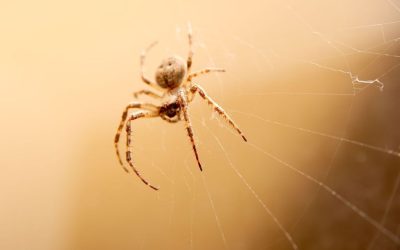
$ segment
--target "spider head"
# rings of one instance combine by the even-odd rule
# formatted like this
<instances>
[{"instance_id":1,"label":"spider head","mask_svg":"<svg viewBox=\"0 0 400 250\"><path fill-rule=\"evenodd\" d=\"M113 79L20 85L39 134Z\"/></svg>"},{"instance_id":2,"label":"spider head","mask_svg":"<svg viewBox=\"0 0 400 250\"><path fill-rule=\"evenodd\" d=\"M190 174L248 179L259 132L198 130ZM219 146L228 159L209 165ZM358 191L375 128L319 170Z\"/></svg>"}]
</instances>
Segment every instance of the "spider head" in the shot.
<instances>
[{"instance_id":1,"label":"spider head","mask_svg":"<svg viewBox=\"0 0 400 250\"><path fill-rule=\"evenodd\" d=\"M182 82L186 74L187 68L186 63L182 58L175 56L164 59L157 69L155 76L157 84L163 88L169 88L171 89L176 87L180 85Z\"/></svg>"}]
</instances>

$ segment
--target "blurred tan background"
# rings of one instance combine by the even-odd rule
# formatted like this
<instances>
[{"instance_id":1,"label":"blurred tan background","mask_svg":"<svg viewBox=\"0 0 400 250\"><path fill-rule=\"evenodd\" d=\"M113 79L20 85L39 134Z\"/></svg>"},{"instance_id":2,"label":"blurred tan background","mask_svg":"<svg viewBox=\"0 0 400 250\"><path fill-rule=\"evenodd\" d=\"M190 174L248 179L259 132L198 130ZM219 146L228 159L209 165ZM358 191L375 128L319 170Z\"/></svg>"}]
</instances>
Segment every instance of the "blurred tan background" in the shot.
<instances>
[{"instance_id":1,"label":"blurred tan background","mask_svg":"<svg viewBox=\"0 0 400 250\"><path fill-rule=\"evenodd\" d=\"M399 69L400 2L396 1L168 1L40 1L1 1L0 6L0 111L2 116L0 128L0 249L283 249L291 249L289 242L240 177L237 170L288 231L300 249L397 249L395 244L331 195L308 180L266 155L270 153L330 186L393 233L399 235L400 195L398 191L399 157L300 130L304 128L377 146L386 150L400 151L399 115ZM147 87L139 79L139 56L142 49L155 40L161 41L147 57L147 74L151 76L161 59L172 54L187 56L186 23L192 23L195 43L194 69L212 66L226 68L226 73L201 77L197 81L235 120L248 137L250 143L245 143L197 97L191 106L191 115L204 171L199 172L182 122L171 126L159 119L143 120L134 123L133 152L136 165L147 179L162 188L156 192L143 185L135 175L127 175L118 164L113 147L113 138L124 106L133 99L131 92ZM362 81L378 79L385 84L382 92L378 83L351 84L357 75ZM294 129L260 119L294 125Z\"/></svg>"}]
</instances>

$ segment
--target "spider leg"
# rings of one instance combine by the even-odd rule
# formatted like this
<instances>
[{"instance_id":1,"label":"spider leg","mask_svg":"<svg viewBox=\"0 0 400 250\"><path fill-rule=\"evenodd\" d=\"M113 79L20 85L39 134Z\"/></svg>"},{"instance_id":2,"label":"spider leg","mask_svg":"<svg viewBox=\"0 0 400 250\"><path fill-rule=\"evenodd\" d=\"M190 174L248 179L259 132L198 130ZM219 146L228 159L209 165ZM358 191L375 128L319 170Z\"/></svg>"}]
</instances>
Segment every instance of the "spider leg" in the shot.
<instances>
[{"instance_id":1,"label":"spider leg","mask_svg":"<svg viewBox=\"0 0 400 250\"><path fill-rule=\"evenodd\" d=\"M198 90L194 88L192 82L190 81L188 81L188 88L185 89L187 94L187 101L188 103L192 102L194 98L197 91Z\"/></svg>"},{"instance_id":2,"label":"spider leg","mask_svg":"<svg viewBox=\"0 0 400 250\"><path fill-rule=\"evenodd\" d=\"M192 34L192 28L190 23L188 23L188 36L189 50L187 60L187 73L190 74L192 63L193 51L192 47L193 43Z\"/></svg>"},{"instance_id":3,"label":"spider leg","mask_svg":"<svg viewBox=\"0 0 400 250\"><path fill-rule=\"evenodd\" d=\"M149 80L144 74L144 67L146 55L149 50L157 44L157 42L153 42L152 44L148 46L145 50L142 51L140 58L140 69L141 77L143 81L144 82L150 86L161 91L163 90L162 88L155 83Z\"/></svg>"},{"instance_id":4,"label":"spider leg","mask_svg":"<svg viewBox=\"0 0 400 250\"><path fill-rule=\"evenodd\" d=\"M140 112L131 115L127 122L126 130L127 134L126 139L126 149L127 147L126 154L126 160L132 169L135 173L141 180L142 182L151 188L155 190L158 190L158 188L152 185L146 180L142 177L138 170L134 167L132 160L132 154L130 146L131 144L131 132L132 134L131 126L131 122L139 118L145 118L154 117L158 116L158 112L153 111L153 112L140 111Z\"/></svg>"},{"instance_id":5,"label":"spider leg","mask_svg":"<svg viewBox=\"0 0 400 250\"><path fill-rule=\"evenodd\" d=\"M189 74L187 78L187 82L191 82L192 78L194 78L201 75L213 72L225 72L225 69L219 68L207 68L202 70Z\"/></svg>"},{"instance_id":6,"label":"spider leg","mask_svg":"<svg viewBox=\"0 0 400 250\"><path fill-rule=\"evenodd\" d=\"M123 127L127 118L128 112L131 109L144 109L154 111L158 110L158 109L155 105L143 103L134 102L127 105L124 110L122 116L119 126L115 135L114 141L114 145L116 150L116 154L118 158L119 162L123 169L127 172L129 172L127 168L124 165L121 158L119 151L118 144Z\"/></svg>"},{"instance_id":7,"label":"spider leg","mask_svg":"<svg viewBox=\"0 0 400 250\"><path fill-rule=\"evenodd\" d=\"M152 97L156 99L161 99L162 97L161 95L152 91L148 90L139 90L141 91L137 91L133 93L133 95L136 99L137 98L141 95L146 95Z\"/></svg>"},{"instance_id":8,"label":"spider leg","mask_svg":"<svg viewBox=\"0 0 400 250\"><path fill-rule=\"evenodd\" d=\"M191 121L188 114L188 106L185 94L181 92L179 96L179 103L183 112L183 115L185 122L186 129L191 142L194 153L199 167L202 172L202 167L200 162L194 139L193 129L192 128Z\"/></svg>"},{"instance_id":9,"label":"spider leg","mask_svg":"<svg viewBox=\"0 0 400 250\"><path fill-rule=\"evenodd\" d=\"M194 95L197 91L201 97L205 100L206 100L209 105L220 115L240 134L244 141L247 141L246 137L244 136L242 132L238 127L230 116L210 97L206 94L206 93L199 85L193 84L194 85L190 88L190 92Z\"/></svg>"}]
</instances>

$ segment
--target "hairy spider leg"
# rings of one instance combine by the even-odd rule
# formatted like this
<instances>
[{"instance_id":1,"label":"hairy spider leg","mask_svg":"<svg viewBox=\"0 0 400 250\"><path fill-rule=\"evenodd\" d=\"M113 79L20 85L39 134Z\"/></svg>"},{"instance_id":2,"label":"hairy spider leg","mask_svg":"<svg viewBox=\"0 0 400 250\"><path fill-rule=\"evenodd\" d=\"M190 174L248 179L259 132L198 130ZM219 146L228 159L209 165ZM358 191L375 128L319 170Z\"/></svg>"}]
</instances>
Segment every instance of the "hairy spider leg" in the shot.
<instances>
[{"instance_id":1,"label":"hairy spider leg","mask_svg":"<svg viewBox=\"0 0 400 250\"><path fill-rule=\"evenodd\" d=\"M194 138L194 135L192 127L190 118L188 114L188 104L186 99L186 95L184 92L180 92L179 95L179 101L185 122L186 129L191 142L194 153L199 167L202 172L202 167L200 162Z\"/></svg>"},{"instance_id":2,"label":"hairy spider leg","mask_svg":"<svg viewBox=\"0 0 400 250\"><path fill-rule=\"evenodd\" d=\"M204 90L204 89L199 86L200 85L193 84L191 88L190 89L191 94L192 92L193 97L197 91L201 97L205 100L206 100L209 105L231 125L236 131L240 134L244 141L247 141L246 137L244 136L242 132L230 116L224 111L222 107L217 104Z\"/></svg>"},{"instance_id":3,"label":"hairy spider leg","mask_svg":"<svg viewBox=\"0 0 400 250\"><path fill-rule=\"evenodd\" d=\"M213 72L225 72L225 69L219 68L205 68L207 69L203 69L199 71L189 74L187 78L187 82L191 82L192 78L198 77L198 76Z\"/></svg>"},{"instance_id":4,"label":"hairy spider leg","mask_svg":"<svg viewBox=\"0 0 400 250\"><path fill-rule=\"evenodd\" d=\"M153 42L153 43L149 45L146 49L142 51L140 58L140 71L141 77L143 81L144 82L150 86L158 90L163 91L165 91L159 85L149 80L144 74L144 68L145 60L147 52L157 44L157 42Z\"/></svg>"},{"instance_id":5,"label":"hairy spider leg","mask_svg":"<svg viewBox=\"0 0 400 250\"><path fill-rule=\"evenodd\" d=\"M125 107L125 108L122 114L122 117L114 139L114 144L116 152L119 162L123 169L127 172L129 172L127 168L124 165L121 158L119 151L118 144L123 127L127 118L128 113L130 109L143 109L151 111L155 111L158 110L158 107L152 104L146 103L142 103L134 102L129 104Z\"/></svg>"},{"instance_id":6,"label":"hairy spider leg","mask_svg":"<svg viewBox=\"0 0 400 250\"><path fill-rule=\"evenodd\" d=\"M189 50L187 60L187 74L190 74L192 64L193 50L192 46L193 46L192 29L191 25L192 24L188 23L188 36Z\"/></svg>"},{"instance_id":7,"label":"hairy spider leg","mask_svg":"<svg viewBox=\"0 0 400 250\"><path fill-rule=\"evenodd\" d=\"M134 167L132 159L132 154L130 146L131 144L131 136L132 132L131 127L131 122L139 118L144 118L157 117L159 112L155 112L141 111L139 112L131 115L127 122L126 130L127 134L126 139L126 160L130 166L131 168L135 173L141 180L142 182L151 188L155 190L156 190L160 189L150 184L147 180L142 177L138 170Z\"/></svg>"},{"instance_id":8,"label":"hairy spider leg","mask_svg":"<svg viewBox=\"0 0 400 250\"><path fill-rule=\"evenodd\" d=\"M141 90L139 91L133 92L133 96L136 98L139 98L140 95L146 95L156 99L161 99L162 97L163 96L159 94L149 90Z\"/></svg>"}]
</instances>

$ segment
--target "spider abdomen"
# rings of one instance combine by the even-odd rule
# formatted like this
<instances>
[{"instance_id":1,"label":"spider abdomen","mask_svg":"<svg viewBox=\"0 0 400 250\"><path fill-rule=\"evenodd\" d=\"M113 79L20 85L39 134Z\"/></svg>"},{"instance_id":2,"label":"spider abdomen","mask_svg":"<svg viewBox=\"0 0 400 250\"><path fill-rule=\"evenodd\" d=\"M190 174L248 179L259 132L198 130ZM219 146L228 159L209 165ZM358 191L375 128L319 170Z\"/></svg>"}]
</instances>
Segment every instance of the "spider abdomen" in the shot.
<instances>
[{"instance_id":1,"label":"spider abdomen","mask_svg":"<svg viewBox=\"0 0 400 250\"><path fill-rule=\"evenodd\" d=\"M184 60L179 57L175 56L166 59L162 61L162 62L157 69L155 76L156 81L159 86L163 88L167 88L171 89L176 87L180 85L182 82L186 74L187 69L186 68L186 64Z\"/></svg>"}]
</instances>

